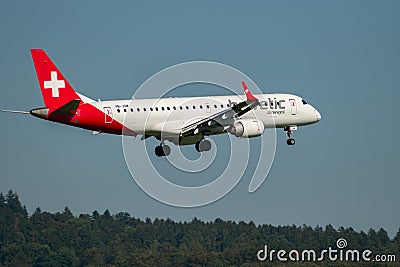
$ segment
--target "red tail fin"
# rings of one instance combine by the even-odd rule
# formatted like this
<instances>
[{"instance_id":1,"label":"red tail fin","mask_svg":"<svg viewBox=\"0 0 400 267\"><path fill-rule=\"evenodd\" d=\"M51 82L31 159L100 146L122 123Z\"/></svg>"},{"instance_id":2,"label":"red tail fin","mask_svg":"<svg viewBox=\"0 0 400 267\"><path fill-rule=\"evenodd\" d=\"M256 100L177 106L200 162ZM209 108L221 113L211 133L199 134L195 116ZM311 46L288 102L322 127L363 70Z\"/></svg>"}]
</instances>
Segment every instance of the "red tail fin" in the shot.
<instances>
[{"instance_id":1,"label":"red tail fin","mask_svg":"<svg viewBox=\"0 0 400 267\"><path fill-rule=\"evenodd\" d=\"M61 73L45 52L44 50L40 49L31 49L31 53L36 71L39 83L44 101L45 106L50 109L50 112L63 106L73 100L79 100L81 99Z\"/></svg>"}]
</instances>

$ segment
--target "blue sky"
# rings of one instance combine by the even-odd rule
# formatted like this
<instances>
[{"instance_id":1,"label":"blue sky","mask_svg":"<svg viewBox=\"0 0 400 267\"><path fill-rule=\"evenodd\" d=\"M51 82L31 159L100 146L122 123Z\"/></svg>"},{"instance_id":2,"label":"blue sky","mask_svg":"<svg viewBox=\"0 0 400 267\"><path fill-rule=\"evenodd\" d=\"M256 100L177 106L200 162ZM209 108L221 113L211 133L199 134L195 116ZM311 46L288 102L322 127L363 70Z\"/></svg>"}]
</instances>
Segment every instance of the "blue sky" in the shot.
<instances>
[{"instance_id":1,"label":"blue sky","mask_svg":"<svg viewBox=\"0 0 400 267\"><path fill-rule=\"evenodd\" d=\"M400 215L398 211L400 179L399 174L397 134L399 130L398 117L400 52L399 1L257 1L246 3L229 1L189 3L185 1L135 3L131 1L122 1L117 4L104 1L71 1L57 4L52 1L10 1L0 3L1 52L0 67L0 108L27 110L43 105L29 50L36 47L45 49L76 90L92 98L111 99L129 98L148 77L168 66L192 60L210 60L230 65L246 73L265 93L284 92L302 96L322 113L322 121L315 125L302 128L295 135L297 142L295 147L286 147L284 131L279 131L276 157L268 179L256 193L248 194L247 189L251 177L244 177L237 187L224 198L208 206L190 209L174 208L158 202L145 194L133 181L124 162L120 136L94 135L89 132L36 119L30 116L1 113L0 191L15 190L32 213L37 206L54 213L68 206L76 214L108 209L112 212L126 211L137 217L170 217L176 220L191 220L194 216L206 220L222 219L252 221L277 225L296 224L350 226L357 230L384 227L392 237L400 226ZM196 95L189 90L185 95Z\"/></svg>"}]
</instances>

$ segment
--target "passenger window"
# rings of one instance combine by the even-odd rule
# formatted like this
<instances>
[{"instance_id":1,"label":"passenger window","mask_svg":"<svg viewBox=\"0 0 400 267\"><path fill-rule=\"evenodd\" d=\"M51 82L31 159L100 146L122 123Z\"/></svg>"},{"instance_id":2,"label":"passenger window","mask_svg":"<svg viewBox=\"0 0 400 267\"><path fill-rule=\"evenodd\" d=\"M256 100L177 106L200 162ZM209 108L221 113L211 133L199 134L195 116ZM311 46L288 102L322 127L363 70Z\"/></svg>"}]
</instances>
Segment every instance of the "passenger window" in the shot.
<instances>
[{"instance_id":1,"label":"passenger window","mask_svg":"<svg viewBox=\"0 0 400 267\"><path fill-rule=\"evenodd\" d=\"M193 109L196 109L196 106L193 105Z\"/></svg>"},{"instance_id":2,"label":"passenger window","mask_svg":"<svg viewBox=\"0 0 400 267\"><path fill-rule=\"evenodd\" d=\"M217 106L218 105L214 104L214 108L217 108Z\"/></svg>"},{"instance_id":3,"label":"passenger window","mask_svg":"<svg viewBox=\"0 0 400 267\"><path fill-rule=\"evenodd\" d=\"M177 107L173 106L173 109L176 110L176 108Z\"/></svg>"},{"instance_id":4,"label":"passenger window","mask_svg":"<svg viewBox=\"0 0 400 267\"><path fill-rule=\"evenodd\" d=\"M143 108L143 111L146 112L146 108Z\"/></svg>"},{"instance_id":5,"label":"passenger window","mask_svg":"<svg viewBox=\"0 0 400 267\"><path fill-rule=\"evenodd\" d=\"M189 106L186 106L186 109L189 109Z\"/></svg>"},{"instance_id":6,"label":"passenger window","mask_svg":"<svg viewBox=\"0 0 400 267\"><path fill-rule=\"evenodd\" d=\"M140 112L140 108L137 108L137 111Z\"/></svg>"},{"instance_id":7,"label":"passenger window","mask_svg":"<svg viewBox=\"0 0 400 267\"><path fill-rule=\"evenodd\" d=\"M158 107L155 107L155 110L158 111Z\"/></svg>"},{"instance_id":8,"label":"passenger window","mask_svg":"<svg viewBox=\"0 0 400 267\"><path fill-rule=\"evenodd\" d=\"M182 108L184 107L180 106L180 110L184 109Z\"/></svg>"},{"instance_id":9,"label":"passenger window","mask_svg":"<svg viewBox=\"0 0 400 267\"><path fill-rule=\"evenodd\" d=\"M130 111L133 112L133 108L130 108Z\"/></svg>"},{"instance_id":10,"label":"passenger window","mask_svg":"<svg viewBox=\"0 0 400 267\"><path fill-rule=\"evenodd\" d=\"M117 112L120 113L120 109L117 109Z\"/></svg>"},{"instance_id":11,"label":"passenger window","mask_svg":"<svg viewBox=\"0 0 400 267\"><path fill-rule=\"evenodd\" d=\"M199 109L203 109L203 106L202 105L198 106L201 108Z\"/></svg>"},{"instance_id":12,"label":"passenger window","mask_svg":"<svg viewBox=\"0 0 400 267\"><path fill-rule=\"evenodd\" d=\"M153 111L153 109L154 108L150 107L150 111Z\"/></svg>"},{"instance_id":13,"label":"passenger window","mask_svg":"<svg viewBox=\"0 0 400 267\"><path fill-rule=\"evenodd\" d=\"M164 112L165 108L164 107L161 108Z\"/></svg>"},{"instance_id":14,"label":"passenger window","mask_svg":"<svg viewBox=\"0 0 400 267\"><path fill-rule=\"evenodd\" d=\"M124 112L127 112L126 108L125 110L124 108Z\"/></svg>"},{"instance_id":15,"label":"passenger window","mask_svg":"<svg viewBox=\"0 0 400 267\"><path fill-rule=\"evenodd\" d=\"M167 110L170 110L170 107L168 105Z\"/></svg>"},{"instance_id":16,"label":"passenger window","mask_svg":"<svg viewBox=\"0 0 400 267\"><path fill-rule=\"evenodd\" d=\"M224 108L223 104L221 104L221 108Z\"/></svg>"}]
</instances>

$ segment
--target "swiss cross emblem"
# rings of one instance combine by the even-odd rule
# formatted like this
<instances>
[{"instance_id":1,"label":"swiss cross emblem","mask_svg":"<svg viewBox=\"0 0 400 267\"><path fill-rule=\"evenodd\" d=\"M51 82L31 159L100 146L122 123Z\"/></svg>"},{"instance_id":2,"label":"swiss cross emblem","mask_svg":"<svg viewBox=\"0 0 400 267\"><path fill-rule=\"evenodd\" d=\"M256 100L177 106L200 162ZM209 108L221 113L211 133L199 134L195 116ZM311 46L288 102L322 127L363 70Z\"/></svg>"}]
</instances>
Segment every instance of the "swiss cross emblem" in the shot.
<instances>
[{"instance_id":1,"label":"swiss cross emblem","mask_svg":"<svg viewBox=\"0 0 400 267\"><path fill-rule=\"evenodd\" d=\"M57 77L57 73L56 71L52 71L51 74L51 80L49 81L44 81L44 88L47 89L52 89L52 97L59 97L59 89L61 88L65 88L65 81L63 80L58 80Z\"/></svg>"}]
</instances>

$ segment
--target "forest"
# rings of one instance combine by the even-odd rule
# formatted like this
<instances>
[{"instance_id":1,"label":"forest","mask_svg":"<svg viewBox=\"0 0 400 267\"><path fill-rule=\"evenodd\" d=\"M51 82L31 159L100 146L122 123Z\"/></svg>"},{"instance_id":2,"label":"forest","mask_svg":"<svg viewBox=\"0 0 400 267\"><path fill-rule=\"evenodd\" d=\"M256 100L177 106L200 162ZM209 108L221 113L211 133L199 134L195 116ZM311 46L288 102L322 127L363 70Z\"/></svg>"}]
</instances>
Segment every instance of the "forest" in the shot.
<instances>
[{"instance_id":1,"label":"forest","mask_svg":"<svg viewBox=\"0 0 400 267\"><path fill-rule=\"evenodd\" d=\"M273 226L268 224L258 225L253 222L215 220L211 222L205 222L195 218L188 222L176 222L170 219L139 219L125 212L111 214L107 209L102 215L97 211L76 216L66 207L62 212L50 213L37 208L30 216L25 206L22 205L17 194L9 190L6 194L0 193L0 266L400 266L400 228L394 238L390 239L384 229L370 229L366 232L342 227L336 229L331 225L312 227L305 225L297 226L293 225ZM295 249L300 251L310 249L321 251L329 247L336 248L338 238L346 238L348 249L371 250L376 255L395 255L397 262L371 262L330 261L326 259L319 261L280 261L275 258L271 261L260 261L257 257L257 252L267 246L272 249L290 251Z\"/></svg>"}]
</instances>

